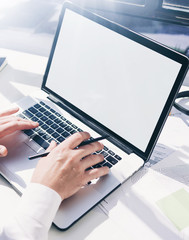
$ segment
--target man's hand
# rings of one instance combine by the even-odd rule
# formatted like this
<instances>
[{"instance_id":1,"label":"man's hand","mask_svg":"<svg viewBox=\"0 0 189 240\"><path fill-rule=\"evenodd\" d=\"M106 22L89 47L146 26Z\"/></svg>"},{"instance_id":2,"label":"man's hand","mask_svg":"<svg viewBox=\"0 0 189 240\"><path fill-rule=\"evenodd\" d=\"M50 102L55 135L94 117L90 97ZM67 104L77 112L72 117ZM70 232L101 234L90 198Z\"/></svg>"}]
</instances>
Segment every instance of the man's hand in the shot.
<instances>
[{"instance_id":1,"label":"man's hand","mask_svg":"<svg viewBox=\"0 0 189 240\"><path fill-rule=\"evenodd\" d=\"M30 129L38 127L39 124L35 122L20 118L13 115L15 113L19 111L19 107L15 107L13 108L0 113L0 138L1 138L14 132L18 130ZM2 157L6 156L8 152L6 147L2 145L0 145L0 157Z\"/></svg>"},{"instance_id":2,"label":"man's hand","mask_svg":"<svg viewBox=\"0 0 189 240\"><path fill-rule=\"evenodd\" d=\"M50 152L47 157L42 157L39 161L32 177L32 182L39 183L51 188L57 192L58 192L62 199L66 199L75 193L83 186L93 179L98 178L108 173L110 168L104 167L87 170L86 169L94 165L103 161L104 157L100 154L92 155L91 154L102 149L103 149L103 145L98 142L92 143L75 149L80 143L90 138L89 134L85 132L79 132L71 136L63 142L56 146L56 142L52 141L47 151L51 151Z\"/></svg>"}]
</instances>

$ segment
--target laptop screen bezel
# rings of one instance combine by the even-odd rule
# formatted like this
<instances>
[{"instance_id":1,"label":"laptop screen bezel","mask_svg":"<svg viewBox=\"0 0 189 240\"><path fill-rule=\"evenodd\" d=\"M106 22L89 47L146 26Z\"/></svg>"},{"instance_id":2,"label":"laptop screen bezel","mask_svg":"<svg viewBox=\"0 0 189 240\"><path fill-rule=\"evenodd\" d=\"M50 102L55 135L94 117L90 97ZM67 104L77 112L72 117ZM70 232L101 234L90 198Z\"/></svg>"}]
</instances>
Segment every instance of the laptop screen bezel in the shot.
<instances>
[{"instance_id":1,"label":"laptop screen bezel","mask_svg":"<svg viewBox=\"0 0 189 240\"><path fill-rule=\"evenodd\" d=\"M188 58L183 55L176 52L177 51L172 50L165 46L137 33L97 15L81 8L69 2L65 2L61 12L57 29L52 46L46 69L43 79L42 85L41 89L46 92L56 97L65 106L67 106L70 112L77 113L78 118L98 132L99 128L101 133L104 132L110 135L110 141L111 141L123 150L129 149L144 159L144 161L148 160L156 143L165 122L170 111L176 95L183 81L185 75L187 71L189 62ZM85 113L75 106L70 103L65 99L58 95L53 91L46 86L48 75L52 61L58 38L66 9L73 11L85 17L102 25L107 28L112 30L130 39L151 49L181 64L182 66L175 82L169 95L165 105L152 135L145 151L144 152L118 135L113 132L109 129L96 120Z\"/></svg>"}]
</instances>

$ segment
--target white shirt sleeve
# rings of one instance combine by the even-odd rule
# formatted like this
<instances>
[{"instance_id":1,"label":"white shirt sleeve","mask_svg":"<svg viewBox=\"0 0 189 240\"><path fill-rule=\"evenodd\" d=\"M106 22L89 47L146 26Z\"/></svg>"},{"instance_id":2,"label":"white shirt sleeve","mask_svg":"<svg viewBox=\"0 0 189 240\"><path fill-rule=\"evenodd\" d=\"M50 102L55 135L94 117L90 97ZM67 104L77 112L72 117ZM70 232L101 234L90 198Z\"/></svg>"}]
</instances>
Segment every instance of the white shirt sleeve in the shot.
<instances>
[{"instance_id":1,"label":"white shirt sleeve","mask_svg":"<svg viewBox=\"0 0 189 240\"><path fill-rule=\"evenodd\" d=\"M43 185L35 183L31 183L27 188L24 193L22 197L18 208L15 214L10 221L6 222L0 233L0 239L7 240L46 240L48 237L48 232L57 211L62 200L59 194L55 191Z\"/></svg>"}]
</instances>

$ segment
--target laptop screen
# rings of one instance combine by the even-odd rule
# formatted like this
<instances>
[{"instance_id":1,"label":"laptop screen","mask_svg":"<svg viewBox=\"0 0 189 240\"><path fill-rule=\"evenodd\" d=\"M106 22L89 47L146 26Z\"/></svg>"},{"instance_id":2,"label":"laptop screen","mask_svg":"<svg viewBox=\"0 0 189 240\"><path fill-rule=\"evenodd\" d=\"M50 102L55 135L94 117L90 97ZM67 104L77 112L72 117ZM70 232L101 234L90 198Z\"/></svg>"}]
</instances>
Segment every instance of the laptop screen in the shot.
<instances>
[{"instance_id":1,"label":"laptop screen","mask_svg":"<svg viewBox=\"0 0 189 240\"><path fill-rule=\"evenodd\" d=\"M181 67L181 64L153 50L87 18L73 11L66 9L48 74L46 82L46 87L78 108L142 151L145 152L152 135Z\"/></svg>"}]
</instances>

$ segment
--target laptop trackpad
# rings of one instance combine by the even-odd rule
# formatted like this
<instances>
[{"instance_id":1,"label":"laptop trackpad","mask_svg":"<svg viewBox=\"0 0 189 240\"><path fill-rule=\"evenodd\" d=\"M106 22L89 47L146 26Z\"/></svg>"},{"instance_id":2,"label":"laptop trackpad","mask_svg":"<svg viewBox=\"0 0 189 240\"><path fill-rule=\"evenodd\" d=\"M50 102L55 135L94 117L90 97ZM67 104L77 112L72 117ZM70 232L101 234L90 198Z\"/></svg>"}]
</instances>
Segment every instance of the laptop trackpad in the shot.
<instances>
[{"instance_id":1,"label":"laptop trackpad","mask_svg":"<svg viewBox=\"0 0 189 240\"><path fill-rule=\"evenodd\" d=\"M29 161L27 157L31 155L37 154L35 150L30 147L29 147L27 143L28 141L28 137L23 134L19 132L16 133L11 135L1 140L3 141L0 143L6 146L8 150L8 154L6 157L2 158L0 163L1 165L1 171L4 176L15 186L22 192L22 189L26 188L27 184L29 183L33 172L33 170L36 166L38 160Z\"/></svg>"},{"instance_id":2,"label":"laptop trackpad","mask_svg":"<svg viewBox=\"0 0 189 240\"><path fill-rule=\"evenodd\" d=\"M71 197L63 201L58 211L54 220L55 226L56 224L58 228L65 229L67 228L77 220L91 208L98 202L100 201L102 197L101 194L94 190L92 186L87 186L83 188L77 193Z\"/></svg>"},{"instance_id":3,"label":"laptop trackpad","mask_svg":"<svg viewBox=\"0 0 189 240\"><path fill-rule=\"evenodd\" d=\"M120 183L111 173L110 174L97 180L93 180L91 184L84 187L77 193L71 197L63 201L58 211L54 220L55 225L62 229L66 229L67 228L76 221L83 215L87 212L99 202L108 194L110 193L110 191L117 187Z\"/></svg>"}]
</instances>

